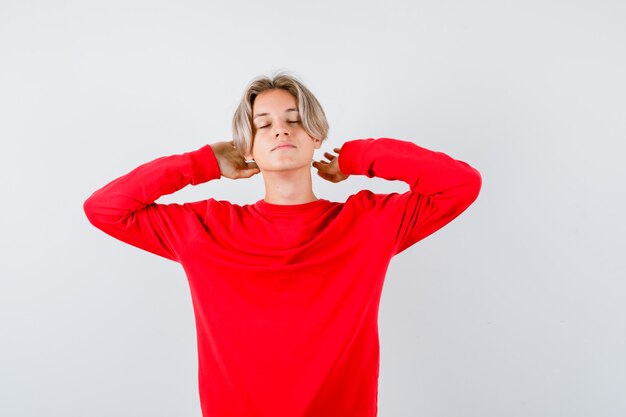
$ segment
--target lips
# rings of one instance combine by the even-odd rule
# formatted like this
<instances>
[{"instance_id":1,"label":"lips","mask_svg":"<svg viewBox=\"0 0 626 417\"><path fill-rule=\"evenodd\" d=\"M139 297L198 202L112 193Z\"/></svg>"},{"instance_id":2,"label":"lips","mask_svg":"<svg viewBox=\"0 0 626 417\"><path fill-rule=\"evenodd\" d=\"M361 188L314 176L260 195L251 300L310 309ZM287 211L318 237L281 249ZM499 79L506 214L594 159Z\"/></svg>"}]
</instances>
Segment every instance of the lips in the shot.
<instances>
[{"instance_id":1,"label":"lips","mask_svg":"<svg viewBox=\"0 0 626 417\"><path fill-rule=\"evenodd\" d=\"M272 151L282 148L287 147L294 148L296 147L292 144L288 142L279 143L279 144L273 148L272 147Z\"/></svg>"}]
</instances>

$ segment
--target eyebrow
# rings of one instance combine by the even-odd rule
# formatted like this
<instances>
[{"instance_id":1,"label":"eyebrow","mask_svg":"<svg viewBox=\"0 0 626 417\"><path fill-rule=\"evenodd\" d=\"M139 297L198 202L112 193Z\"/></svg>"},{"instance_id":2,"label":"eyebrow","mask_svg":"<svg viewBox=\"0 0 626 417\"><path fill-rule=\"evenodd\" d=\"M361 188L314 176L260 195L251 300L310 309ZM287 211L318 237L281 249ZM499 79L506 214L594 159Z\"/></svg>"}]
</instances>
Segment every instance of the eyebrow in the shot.
<instances>
[{"instance_id":1,"label":"eyebrow","mask_svg":"<svg viewBox=\"0 0 626 417\"><path fill-rule=\"evenodd\" d=\"M258 117L269 115L269 113L262 113L255 115L253 118L253 120L257 118ZM295 112L299 111L295 108L290 108L286 110L285 109L285 113L291 112Z\"/></svg>"}]
</instances>

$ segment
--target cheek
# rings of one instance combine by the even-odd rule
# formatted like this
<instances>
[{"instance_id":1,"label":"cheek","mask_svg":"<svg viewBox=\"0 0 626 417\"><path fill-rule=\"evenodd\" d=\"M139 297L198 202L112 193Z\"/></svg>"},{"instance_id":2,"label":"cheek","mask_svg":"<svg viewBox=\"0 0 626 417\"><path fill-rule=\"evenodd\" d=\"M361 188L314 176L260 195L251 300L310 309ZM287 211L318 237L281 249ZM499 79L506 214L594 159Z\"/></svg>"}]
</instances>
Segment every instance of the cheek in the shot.
<instances>
[{"instance_id":1,"label":"cheek","mask_svg":"<svg viewBox=\"0 0 626 417\"><path fill-rule=\"evenodd\" d=\"M257 131L252 135L252 146L253 148L257 146L261 142L262 138L262 133L261 133Z\"/></svg>"},{"instance_id":2,"label":"cheek","mask_svg":"<svg viewBox=\"0 0 626 417\"><path fill-rule=\"evenodd\" d=\"M252 156L257 155L255 154L262 155L263 153L264 145L265 141L263 139L262 134L257 134L253 136L252 141L251 152Z\"/></svg>"}]
</instances>

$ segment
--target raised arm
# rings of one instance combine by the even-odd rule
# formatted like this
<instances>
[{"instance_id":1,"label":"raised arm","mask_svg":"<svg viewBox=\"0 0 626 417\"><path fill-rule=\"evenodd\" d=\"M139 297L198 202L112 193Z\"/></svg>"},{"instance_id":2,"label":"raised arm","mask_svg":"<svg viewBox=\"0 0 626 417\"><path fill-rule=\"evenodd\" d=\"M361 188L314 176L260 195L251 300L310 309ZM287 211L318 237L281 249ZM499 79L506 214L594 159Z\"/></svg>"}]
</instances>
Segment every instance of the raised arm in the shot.
<instances>
[{"instance_id":1,"label":"raised arm","mask_svg":"<svg viewBox=\"0 0 626 417\"><path fill-rule=\"evenodd\" d=\"M89 220L95 227L120 240L169 259L178 260L178 255L195 236L199 230L206 211L206 201L186 204L158 204L154 202L161 196L173 193L188 185L196 185L210 180L219 179L224 171L226 176L233 178L245 178L257 173L258 169L246 165L244 158L235 151L232 142L218 142L187 153L159 158L138 167L94 192L84 203L84 210Z\"/></svg>"},{"instance_id":2,"label":"raised arm","mask_svg":"<svg viewBox=\"0 0 626 417\"><path fill-rule=\"evenodd\" d=\"M348 141L340 148L338 158L332 158L330 165L335 165L343 175L362 175L406 182L410 188L408 193L371 194L370 197L386 226L394 228L396 246L395 253L398 253L444 226L468 208L477 197L481 188L482 180L478 171L463 161L456 160L443 153L426 149L411 142L388 138L360 139Z\"/></svg>"}]
</instances>

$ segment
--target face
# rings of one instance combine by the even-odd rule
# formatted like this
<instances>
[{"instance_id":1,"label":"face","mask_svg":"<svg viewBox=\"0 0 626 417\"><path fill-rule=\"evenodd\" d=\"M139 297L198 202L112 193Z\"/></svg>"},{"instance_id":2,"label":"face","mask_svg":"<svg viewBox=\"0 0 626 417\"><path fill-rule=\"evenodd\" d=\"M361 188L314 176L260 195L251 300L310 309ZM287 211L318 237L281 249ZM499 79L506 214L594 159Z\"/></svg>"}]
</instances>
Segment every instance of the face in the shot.
<instances>
[{"instance_id":1,"label":"face","mask_svg":"<svg viewBox=\"0 0 626 417\"><path fill-rule=\"evenodd\" d=\"M285 171L310 168L315 148L319 149L321 145L321 140L317 140L308 135L303 128L295 97L285 90L277 89L266 91L258 95L254 102L252 111L254 136L253 140L252 155L245 156L249 159L253 158L261 171Z\"/></svg>"}]
</instances>

